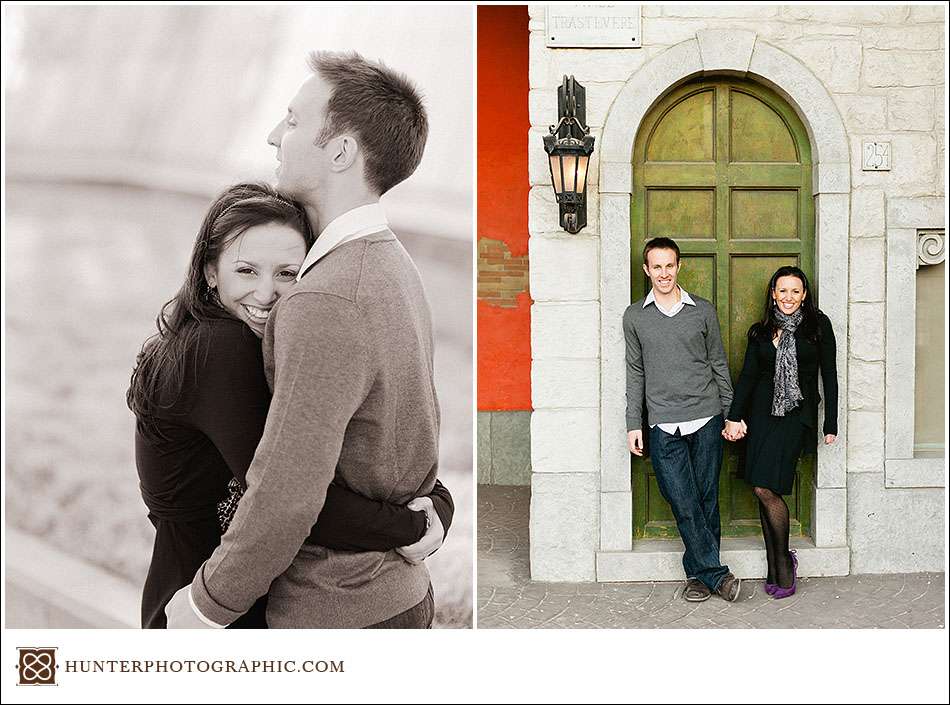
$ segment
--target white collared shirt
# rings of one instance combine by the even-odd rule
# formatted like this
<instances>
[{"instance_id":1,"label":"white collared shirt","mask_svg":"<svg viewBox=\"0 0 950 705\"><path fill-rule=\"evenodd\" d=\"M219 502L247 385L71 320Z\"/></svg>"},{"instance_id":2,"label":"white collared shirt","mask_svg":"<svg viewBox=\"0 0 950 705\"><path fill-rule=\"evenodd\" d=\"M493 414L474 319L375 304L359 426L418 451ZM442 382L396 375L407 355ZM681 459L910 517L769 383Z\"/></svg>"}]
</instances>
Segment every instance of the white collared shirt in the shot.
<instances>
[{"instance_id":1,"label":"white collared shirt","mask_svg":"<svg viewBox=\"0 0 950 705\"><path fill-rule=\"evenodd\" d=\"M219 624L209 619L200 611L195 603L192 595L190 586L189 585L188 598L190 607L199 619L202 622L210 628L219 629L225 629L228 625Z\"/></svg>"},{"instance_id":2,"label":"white collared shirt","mask_svg":"<svg viewBox=\"0 0 950 705\"><path fill-rule=\"evenodd\" d=\"M694 433L704 426L713 417L709 416L688 421L656 424L651 424L651 428L658 425L665 432L672 435L679 429L681 435L685 436ZM680 293L680 301L668 310L664 308L657 302L652 287L643 304L643 308L652 303L660 312L668 317L673 317L677 314L687 305L696 306L695 302L683 288L678 286Z\"/></svg>"},{"instance_id":3,"label":"white collared shirt","mask_svg":"<svg viewBox=\"0 0 950 705\"><path fill-rule=\"evenodd\" d=\"M660 312L669 317L672 317L679 313L685 305L696 306L695 302L690 296L682 287L678 287L680 292L680 301L668 310L664 308L657 302L652 288L645 299L642 307L644 308L652 302Z\"/></svg>"},{"instance_id":4,"label":"white collared shirt","mask_svg":"<svg viewBox=\"0 0 950 705\"><path fill-rule=\"evenodd\" d=\"M389 224L381 204L377 203L360 206L347 211L333 219L322 231L307 255L301 267L297 277L298 281L310 267L339 245L361 237L387 229Z\"/></svg>"}]
</instances>

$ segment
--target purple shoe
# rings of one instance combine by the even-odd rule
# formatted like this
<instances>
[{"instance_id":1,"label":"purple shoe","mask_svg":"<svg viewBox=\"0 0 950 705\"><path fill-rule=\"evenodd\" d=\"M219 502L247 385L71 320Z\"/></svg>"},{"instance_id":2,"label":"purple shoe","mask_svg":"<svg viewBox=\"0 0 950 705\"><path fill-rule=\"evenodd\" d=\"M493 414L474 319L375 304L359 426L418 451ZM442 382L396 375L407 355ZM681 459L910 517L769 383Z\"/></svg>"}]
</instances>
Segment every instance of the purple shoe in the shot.
<instances>
[{"instance_id":1,"label":"purple shoe","mask_svg":"<svg viewBox=\"0 0 950 705\"><path fill-rule=\"evenodd\" d=\"M764 584L764 590L767 594L772 595L778 587L777 584L766 581Z\"/></svg>"},{"instance_id":2,"label":"purple shoe","mask_svg":"<svg viewBox=\"0 0 950 705\"><path fill-rule=\"evenodd\" d=\"M788 551L792 561L793 571L793 581L791 586L787 588L776 586L776 588L772 593L773 599L781 599L789 597L795 594L797 585L797 571L798 563L795 551Z\"/></svg>"}]
</instances>

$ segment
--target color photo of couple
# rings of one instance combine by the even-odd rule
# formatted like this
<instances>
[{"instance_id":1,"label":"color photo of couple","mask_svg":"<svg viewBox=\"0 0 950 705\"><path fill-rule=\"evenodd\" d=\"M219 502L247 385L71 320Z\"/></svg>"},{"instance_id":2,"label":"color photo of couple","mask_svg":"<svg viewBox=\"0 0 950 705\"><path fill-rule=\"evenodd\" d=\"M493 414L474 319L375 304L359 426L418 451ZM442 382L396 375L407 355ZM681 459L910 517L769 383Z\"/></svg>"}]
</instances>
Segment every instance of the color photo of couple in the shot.
<instances>
[{"instance_id":1,"label":"color photo of couple","mask_svg":"<svg viewBox=\"0 0 950 705\"><path fill-rule=\"evenodd\" d=\"M658 237L648 240L643 250L643 270L651 284L649 294L628 306L623 318L626 358L628 447L635 456L643 457L647 446L661 496L669 503L685 548L682 561L687 580L682 597L689 602L703 602L714 593L731 603L740 595L741 581L720 561L721 527L719 503L720 471L723 458L723 439L734 442L748 437L744 476L756 496L768 563L764 591L777 600L792 596L797 590L797 557L789 548L789 508L783 496L792 493L799 458L808 446L813 452L818 423L818 377L822 380L824 396L823 442L828 446L836 441L838 389L834 332L826 316L815 307L806 274L796 266L784 266L775 271L767 285L762 319L749 329L744 362L734 390L732 384L715 305L703 298L691 295L676 283L681 267L679 247L672 238Z\"/></svg>"}]
</instances>

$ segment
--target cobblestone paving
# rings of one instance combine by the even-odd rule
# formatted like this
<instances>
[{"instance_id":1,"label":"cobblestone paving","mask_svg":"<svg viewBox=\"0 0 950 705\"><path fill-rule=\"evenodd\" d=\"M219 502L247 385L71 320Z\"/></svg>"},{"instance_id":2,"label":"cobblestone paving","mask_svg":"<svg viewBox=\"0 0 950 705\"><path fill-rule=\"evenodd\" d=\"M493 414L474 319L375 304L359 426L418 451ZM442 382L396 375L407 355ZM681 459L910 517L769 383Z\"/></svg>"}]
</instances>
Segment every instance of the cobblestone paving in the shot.
<instances>
[{"instance_id":1,"label":"cobblestone paving","mask_svg":"<svg viewBox=\"0 0 950 705\"><path fill-rule=\"evenodd\" d=\"M715 596L703 603L686 603L681 596L684 583L538 583L529 580L528 508L530 493L526 487L478 486L478 564L477 623L479 628L943 628L945 623L944 606L945 573L930 573L886 575L856 575L834 578L803 578L795 596L777 602L762 592L762 580L744 580L738 601L730 604Z\"/></svg>"}]
</instances>

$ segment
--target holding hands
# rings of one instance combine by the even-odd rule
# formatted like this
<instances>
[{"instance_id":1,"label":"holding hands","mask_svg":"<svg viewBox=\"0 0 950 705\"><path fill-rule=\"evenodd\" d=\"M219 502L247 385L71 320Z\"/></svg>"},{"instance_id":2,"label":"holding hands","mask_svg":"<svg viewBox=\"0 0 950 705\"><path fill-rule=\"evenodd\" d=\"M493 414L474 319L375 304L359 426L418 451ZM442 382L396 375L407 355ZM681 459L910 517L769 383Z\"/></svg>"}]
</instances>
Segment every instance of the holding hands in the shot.
<instances>
[{"instance_id":1,"label":"holding hands","mask_svg":"<svg viewBox=\"0 0 950 705\"><path fill-rule=\"evenodd\" d=\"M745 420L735 421L725 420L725 427L722 432L722 437L729 441L738 441L745 437L747 433L747 428Z\"/></svg>"}]
</instances>

